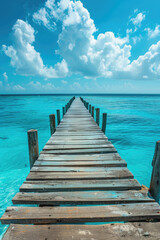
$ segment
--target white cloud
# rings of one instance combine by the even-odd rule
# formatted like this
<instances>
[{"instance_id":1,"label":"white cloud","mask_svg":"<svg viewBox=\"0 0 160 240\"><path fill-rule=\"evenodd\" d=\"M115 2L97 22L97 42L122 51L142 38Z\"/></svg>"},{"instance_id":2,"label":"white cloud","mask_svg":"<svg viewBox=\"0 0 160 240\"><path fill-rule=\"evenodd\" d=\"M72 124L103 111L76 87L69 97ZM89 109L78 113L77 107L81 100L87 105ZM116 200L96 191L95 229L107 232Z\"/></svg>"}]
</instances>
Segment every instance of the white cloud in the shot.
<instances>
[{"instance_id":1,"label":"white cloud","mask_svg":"<svg viewBox=\"0 0 160 240\"><path fill-rule=\"evenodd\" d=\"M54 84L50 83L45 84L41 84L39 81L33 82L35 81L32 81L28 84L30 88L31 86L33 90L40 90L41 91L42 90L47 91L51 91L56 90L56 86L55 88Z\"/></svg>"},{"instance_id":2,"label":"white cloud","mask_svg":"<svg viewBox=\"0 0 160 240\"><path fill-rule=\"evenodd\" d=\"M148 78L153 79L160 78L160 41L156 43L158 44L153 44L149 49L144 55L138 57L138 59L133 61L127 68L126 74L132 78L137 79L142 79L142 78L146 79Z\"/></svg>"},{"instance_id":3,"label":"white cloud","mask_svg":"<svg viewBox=\"0 0 160 240\"><path fill-rule=\"evenodd\" d=\"M130 20L135 26L136 27L141 27L141 24L144 19L145 19L146 15L143 13L142 12L138 13L134 18L133 16ZM136 12L134 13L137 13L137 9Z\"/></svg>"},{"instance_id":4,"label":"white cloud","mask_svg":"<svg viewBox=\"0 0 160 240\"><path fill-rule=\"evenodd\" d=\"M34 21L39 23L41 26L41 24L48 28L49 30L54 31L56 28L56 23L52 22L52 24L50 20L51 20L50 16L46 10L45 8L41 8L39 11L33 14L33 19Z\"/></svg>"},{"instance_id":5,"label":"white cloud","mask_svg":"<svg viewBox=\"0 0 160 240\"><path fill-rule=\"evenodd\" d=\"M13 45L9 46L3 45L3 49L6 55L11 58L11 65L16 68L17 73L23 75L29 76L30 75L34 75L41 76L47 78L56 78L65 76L68 72L67 64L66 63L64 59L53 67L46 67L44 64L39 52L36 51L33 45L33 44L35 40L35 32L31 25L26 22L23 21L18 19L16 23L13 27L13 34L14 40Z\"/></svg>"},{"instance_id":6,"label":"white cloud","mask_svg":"<svg viewBox=\"0 0 160 240\"><path fill-rule=\"evenodd\" d=\"M141 13L137 10L133 13L137 16L133 16L130 20L135 25L135 30L127 29L125 37L118 37L112 32L108 32L97 34L95 38L96 27L87 9L83 5L81 1L63 0L56 1L52 0L47 0L43 7L38 12L33 15L34 20L39 24L42 24L51 31L58 23L61 27L61 31L58 37L58 48L55 54L59 54L62 59L62 61L53 67L49 67L45 66L39 52L36 51L33 45L35 38L35 33L33 28L27 23L18 19L13 28L14 41L13 45L8 47L2 46L7 56L11 57L11 63L16 69L18 73L25 75L33 75L42 76L46 78L58 77L62 77L68 74L73 74L80 73L86 78L95 78L100 77L122 79L159 78L160 73L160 43L151 46L148 51L137 59L131 62L130 60L132 47L129 41L136 43L140 38L142 36L135 36L130 39L129 34L133 33L135 34L138 27L140 27L145 18L145 13ZM35 88L43 89L47 87L39 82L31 82L29 85ZM80 87L78 82L71 87ZM48 85L48 89L54 89L54 86Z\"/></svg>"},{"instance_id":7,"label":"white cloud","mask_svg":"<svg viewBox=\"0 0 160 240\"><path fill-rule=\"evenodd\" d=\"M141 34L140 36L136 36L132 37L133 43L135 44L141 40L142 38Z\"/></svg>"},{"instance_id":8,"label":"white cloud","mask_svg":"<svg viewBox=\"0 0 160 240\"><path fill-rule=\"evenodd\" d=\"M113 78L135 78L137 79L145 77L160 77L156 66L160 65L160 60L155 56L159 55L159 48L157 47L153 54L153 46L151 46L147 53L141 56L136 60L132 62L130 61L131 51L131 44L129 44L129 34L135 33L138 27L140 27L146 16L144 12L138 12L138 8L134 12L134 16L129 20L135 25L135 30L127 29L126 33L126 37L122 38L118 37L117 38L113 32L100 33L95 39L94 34L97 30L93 21L90 16L88 10L84 8L81 1L63 0L56 2L52 0L47 0L47 1L44 7L49 15L51 23L59 22L62 26L62 30L58 37L58 41L59 49L55 52L58 54L66 61L69 71L73 73L81 73L86 78L94 78L98 77ZM134 44L142 39L142 35L131 37Z\"/></svg>"},{"instance_id":9,"label":"white cloud","mask_svg":"<svg viewBox=\"0 0 160 240\"><path fill-rule=\"evenodd\" d=\"M8 76L6 72L4 72L3 75L5 81L7 82L8 80Z\"/></svg>"},{"instance_id":10,"label":"white cloud","mask_svg":"<svg viewBox=\"0 0 160 240\"><path fill-rule=\"evenodd\" d=\"M145 28L145 32L146 30L148 34L148 38L154 38L160 35L160 25L157 25L154 30L153 30L149 28Z\"/></svg>"},{"instance_id":11,"label":"white cloud","mask_svg":"<svg viewBox=\"0 0 160 240\"><path fill-rule=\"evenodd\" d=\"M0 90L4 92L7 91L12 92L10 93L16 92L23 91L26 89L20 85L19 84L15 85L11 83L7 83L9 82L7 81L4 82L0 81L0 85L1 89Z\"/></svg>"},{"instance_id":12,"label":"white cloud","mask_svg":"<svg viewBox=\"0 0 160 240\"><path fill-rule=\"evenodd\" d=\"M88 10L84 8L82 3L79 1L64 1L62 0L57 3L53 2L55 1L48 0L46 4L46 10L51 16L51 21L59 21L62 26L62 30L58 37L59 49L55 52L61 56L67 63L70 72L75 73L80 73L87 77L97 77L102 76L107 77L111 77L113 71L117 71L125 65L129 63L128 57L130 56L131 45L127 45L128 41L128 37L123 38L117 37L111 32L107 32L103 34L98 35L97 39L92 35L96 32L96 28L94 22L90 17Z\"/></svg>"},{"instance_id":13,"label":"white cloud","mask_svg":"<svg viewBox=\"0 0 160 240\"><path fill-rule=\"evenodd\" d=\"M66 85L68 82L64 80L60 81L63 82L61 83Z\"/></svg>"},{"instance_id":14,"label":"white cloud","mask_svg":"<svg viewBox=\"0 0 160 240\"><path fill-rule=\"evenodd\" d=\"M26 89L20 85L14 85L13 88L13 90L18 91L24 91Z\"/></svg>"}]
</instances>

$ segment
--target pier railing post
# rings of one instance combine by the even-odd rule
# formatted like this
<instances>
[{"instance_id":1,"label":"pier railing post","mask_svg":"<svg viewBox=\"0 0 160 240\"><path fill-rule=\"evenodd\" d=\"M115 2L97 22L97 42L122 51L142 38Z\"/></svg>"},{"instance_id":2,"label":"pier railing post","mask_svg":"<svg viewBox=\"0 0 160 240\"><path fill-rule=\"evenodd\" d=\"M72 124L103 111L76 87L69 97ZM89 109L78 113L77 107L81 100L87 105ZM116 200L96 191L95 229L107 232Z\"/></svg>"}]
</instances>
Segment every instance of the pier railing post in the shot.
<instances>
[{"instance_id":1,"label":"pier railing post","mask_svg":"<svg viewBox=\"0 0 160 240\"><path fill-rule=\"evenodd\" d=\"M56 131L56 125L55 118L55 114L51 114L49 115L50 123L50 127L51 135L55 133L54 132Z\"/></svg>"},{"instance_id":2,"label":"pier railing post","mask_svg":"<svg viewBox=\"0 0 160 240\"><path fill-rule=\"evenodd\" d=\"M63 109L63 117L65 114L65 107L61 108Z\"/></svg>"},{"instance_id":3,"label":"pier railing post","mask_svg":"<svg viewBox=\"0 0 160 240\"><path fill-rule=\"evenodd\" d=\"M29 130L28 133L28 139L29 155L30 167L31 169L34 163L37 159L39 157L39 153L38 138L38 131L33 129L31 130Z\"/></svg>"},{"instance_id":4,"label":"pier railing post","mask_svg":"<svg viewBox=\"0 0 160 240\"><path fill-rule=\"evenodd\" d=\"M89 104L89 111L91 115L91 104Z\"/></svg>"},{"instance_id":5,"label":"pier railing post","mask_svg":"<svg viewBox=\"0 0 160 240\"><path fill-rule=\"evenodd\" d=\"M97 125L99 125L100 113L100 109L98 108L96 108L96 121Z\"/></svg>"},{"instance_id":6,"label":"pier railing post","mask_svg":"<svg viewBox=\"0 0 160 240\"><path fill-rule=\"evenodd\" d=\"M60 110L58 108L57 113L57 125L61 124L60 123Z\"/></svg>"},{"instance_id":7,"label":"pier railing post","mask_svg":"<svg viewBox=\"0 0 160 240\"><path fill-rule=\"evenodd\" d=\"M160 199L160 141L157 141L156 144L155 151L152 163L153 170L152 168L152 174L151 178L150 187L149 191L153 198L154 198L158 203Z\"/></svg>"},{"instance_id":8,"label":"pier railing post","mask_svg":"<svg viewBox=\"0 0 160 240\"><path fill-rule=\"evenodd\" d=\"M105 135L106 130L107 118L107 113L103 113L102 126L102 130Z\"/></svg>"},{"instance_id":9,"label":"pier railing post","mask_svg":"<svg viewBox=\"0 0 160 240\"><path fill-rule=\"evenodd\" d=\"M87 102L86 101L86 107L88 111L88 109L89 103Z\"/></svg>"},{"instance_id":10,"label":"pier railing post","mask_svg":"<svg viewBox=\"0 0 160 240\"><path fill-rule=\"evenodd\" d=\"M92 106L92 116L94 119L94 106Z\"/></svg>"}]
</instances>

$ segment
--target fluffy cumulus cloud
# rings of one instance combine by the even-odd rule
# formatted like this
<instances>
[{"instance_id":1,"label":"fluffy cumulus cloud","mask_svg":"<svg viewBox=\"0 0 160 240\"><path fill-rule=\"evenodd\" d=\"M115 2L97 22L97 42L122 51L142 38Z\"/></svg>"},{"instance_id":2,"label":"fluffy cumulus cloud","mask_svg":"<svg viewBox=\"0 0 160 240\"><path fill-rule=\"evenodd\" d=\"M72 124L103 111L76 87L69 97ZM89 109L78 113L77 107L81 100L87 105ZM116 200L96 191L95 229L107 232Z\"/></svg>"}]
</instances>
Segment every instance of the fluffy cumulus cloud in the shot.
<instances>
[{"instance_id":1,"label":"fluffy cumulus cloud","mask_svg":"<svg viewBox=\"0 0 160 240\"><path fill-rule=\"evenodd\" d=\"M51 20L50 16L46 10L45 8L41 8L39 11L33 14L33 20L39 23L40 24L41 24L48 28L49 30L54 31L56 27L56 24L53 22L52 24L50 20Z\"/></svg>"},{"instance_id":2,"label":"fluffy cumulus cloud","mask_svg":"<svg viewBox=\"0 0 160 240\"><path fill-rule=\"evenodd\" d=\"M129 30L124 38L118 37L112 32L99 33L95 38L95 33L97 30L93 20L92 20L88 11L83 5L81 1L65 0L61 0L57 1L53 0L47 0L42 8L33 14L33 20L38 24L43 25L51 31L55 31L57 24L59 30L61 25L61 31L58 37L58 49L56 49L56 53L62 58L62 61L58 63L53 67L46 67L44 64L39 52L36 51L34 47L35 35L34 29L28 23L21 20L17 21L13 28L14 42L13 46L2 46L7 56L11 57L11 63L16 69L18 73L28 75L37 75L49 78L52 77L62 77L74 73L82 74L85 78L96 78L100 77L111 78L131 78L135 79L146 78L159 78L160 54L160 43L151 46L148 51L137 59L131 62L130 60L132 47L130 43L130 39L129 35L137 30L141 25L145 18L145 13L139 12L136 10L130 20L135 29L133 30ZM137 36L137 37L131 40L135 43L141 38Z\"/></svg>"},{"instance_id":3,"label":"fluffy cumulus cloud","mask_svg":"<svg viewBox=\"0 0 160 240\"><path fill-rule=\"evenodd\" d=\"M160 41L158 41L157 44L153 44L145 54L141 56L136 60L133 61L128 67L128 71L132 73L132 77L135 78L144 78L144 79L148 78L152 79L151 78L157 79L155 78L160 78Z\"/></svg>"},{"instance_id":4,"label":"fluffy cumulus cloud","mask_svg":"<svg viewBox=\"0 0 160 240\"><path fill-rule=\"evenodd\" d=\"M45 17L47 12L48 20L50 22L49 26L54 26L58 23L60 23L62 27L62 30L58 37L58 41L59 49L56 50L56 53L60 55L67 63L70 72L75 73L80 73L87 77L97 77L101 76L108 77L112 77L114 72L118 72L128 64L129 64L129 59L131 47L128 43L128 37L123 38L117 37L111 32L107 32L103 34L99 34L97 38L94 37L94 33L97 31L94 22L91 18L88 10L84 8L82 3L79 1L62 0L56 3L56 2L52 0L48 0L45 5L42 9L46 8L44 12L44 17L41 15L41 25ZM33 16L35 22L36 20L36 13ZM36 22L39 23L39 20Z\"/></svg>"},{"instance_id":5,"label":"fluffy cumulus cloud","mask_svg":"<svg viewBox=\"0 0 160 240\"><path fill-rule=\"evenodd\" d=\"M148 34L148 38L154 38L160 35L160 25L158 25L155 27L156 28L152 30L151 28L145 28L145 30L146 30Z\"/></svg>"},{"instance_id":6,"label":"fluffy cumulus cloud","mask_svg":"<svg viewBox=\"0 0 160 240\"><path fill-rule=\"evenodd\" d=\"M141 24L143 20L144 20L146 16L145 13L140 12L138 13L137 14L138 10L136 9L134 13L136 13L136 15L136 16L131 18L130 20L135 26L136 27L141 27Z\"/></svg>"},{"instance_id":7,"label":"fluffy cumulus cloud","mask_svg":"<svg viewBox=\"0 0 160 240\"><path fill-rule=\"evenodd\" d=\"M28 76L29 75L33 75L42 76L46 78L53 78L65 76L67 74L68 70L65 60L62 60L62 62L58 63L53 67L46 67L44 64L39 52L36 51L33 45L33 44L35 40L35 32L31 25L26 22L23 21L18 19L13 27L13 45L9 46L3 45L3 50L8 57L10 57L11 61L11 65L16 68L17 73L19 74Z\"/></svg>"}]
</instances>

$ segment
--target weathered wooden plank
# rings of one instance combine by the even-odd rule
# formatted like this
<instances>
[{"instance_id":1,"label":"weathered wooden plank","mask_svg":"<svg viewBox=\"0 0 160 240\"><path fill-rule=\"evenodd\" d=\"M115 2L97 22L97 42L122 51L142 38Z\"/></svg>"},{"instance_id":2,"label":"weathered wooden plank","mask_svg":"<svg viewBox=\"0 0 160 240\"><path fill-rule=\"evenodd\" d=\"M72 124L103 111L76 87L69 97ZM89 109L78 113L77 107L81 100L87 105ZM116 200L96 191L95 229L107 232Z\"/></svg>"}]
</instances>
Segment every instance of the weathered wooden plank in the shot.
<instances>
[{"instance_id":1,"label":"weathered wooden plank","mask_svg":"<svg viewBox=\"0 0 160 240\"><path fill-rule=\"evenodd\" d=\"M80 181L75 180L73 181L69 180L59 181L61 180L53 181L54 180L46 181L25 181L20 188L21 193L22 192L43 192L70 191L75 191L102 190L111 191L111 190L115 191L117 190L121 191L128 190L139 190L141 189L141 185L134 179L122 179L121 181L117 180L96 180L84 181L86 180ZM87 191L86 195L86 197L88 193Z\"/></svg>"},{"instance_id":2,"label":"weathered wooden plank","mask_svg":"<svg viewBox=\"0 0 160 240\"><path fill-rule=\"evenodd\" d=\"M90 136L90 132L91 132L93 136L95 132L96 135L97 134L101 134L101 132L100 131L91 129L85 130L81 129L83 130L78 129L74 129L70 128L72 129L65 129L59 130L61 129L56 130L57 135L58 133L67 134L67 133L70 134L74 133L75 134L83 134L81 135L86 134L88 133Z\"/></svg>"},{"instance_id":3,"label":"weathered wooden plank","mask_svg":"<svg viewBox=\"0 0 160 240\"><path fill-rule=\"evenodd\" d=\"M64 131L64 132L61 131L57 132L57 131L52 135L57 137L57 136L83 136L96 137L94 138L99 137L105 137L103 138L107 137L102 133L100 132L96 132L88 131L90 132L85 131L81 132L83 131L79 132L81 131L75 132L70 132L69 135L68 134L68 133Z\"/></svg>"},{"instance_id":4,"label":"weathered wooden plank","mask_svg":"<svg viewBox=\"0 0 160 240\"><path fill-rule=\"evenodd\" d=\"M57 145L50 143L52 144L48 144L44 146L43 150L61 150L65 149L63 150L70 149L68 150L81 149L92 149L96 150L97 149L110 148L114 148L113 144L112 144L109 142L105 144L93 145L94 144L89 145L71 145L73 144L69 145L70 144L66 145L60 144L61 145Z\"/></svg>"},{"instance_id":5,"label":"weathered wooden plank","mask_svg":"<svg viewBox=\"0 0 160 240\"><path fill-rule=\"evenodd\" d=\"M55 150L43 149L44 150L40 153L44 153L45 152L49 154L49 153L52 154L81 154L85 153L83 154L92 153L114 153L118 151L113 147L108 148L110 147L107 148L103 148L91 149L69 149L57 150L59 149Z\"/></svg>"},{"instance_id":6,"label":"weathered wooden plank","mask_svg":"<svg viewBox=\"0 0 160 240\"><path fill-rule=\"evenodd\" d=\"M119 160L103 161L66 161L48 161L44 160L39 161L37 160L34 164L34 166L39 167L43 166L47 167L51 167L56 166L63 167L67 166L65 167L126 167L127 165L126 161L125 160L121 160L117 159Z\"/></svg>"},{"instance_id":7,"label":"weathered wooden plank","mask_svg":"<svg viewBox=\"0 0 160 240\"><path fill-rule=\"evenodd\" d=\"M96 125L90 124L88 126L88 124L84 122L82 125L80 121L79 123L73 124L74 123L70 124L69 123L67 124L63 124L65 123L60 124L57 128L57 131L60 131L64 129L65 130L69 130L67 129L72 130L70 129L84 131L86 130L86 131L90 130L88 131L93 130L94 132L94 130L100 133L101 132L100 128Z\"/></svg>"},{"instance_id":8,"label":"weathered wooden plank","mask_svg":"<svg viewBox=\"0 0 160 240\"><path fill-rule=\"evenodd\" d=\"M61 167L56 166L52 167L44 166L34 166L31 168L31 172L105 172L107 173L112 171L116 172L117 171L127 171L128 169L124 167L110 167L112 168L108 167L71 167L63 166L65 167L59 166Z\"/></svg>"},{"instance_id":9,"label":"weathered wooden plank","mask_svg":"<svg viewBox=\"0 0 160 240\"><path fill-rule=\"evenodd\" d=\"M66 129L83 130L91 129L96 130L99 132L100 132L100 130L98 126L96 125L91 124L87 125L87 124L82 125L74 124L60 124L57 128L57 130L62 130L62 129L66 130Z\"/></svg>"},{"instance_id":10,"label":"weathered wooden plank","mask_svg":"<svg viewBox=\"0 0 160 240\"><path fill-rule=\"evenodd\" d=\"M48 154L44 151L45 152L41 153L38 159L38 160L42 160L53 161L53 160L58 161L56 160L61 161L61 160L64 161L64 160L71 161L91 161L95 160L96 161L103 160L107 161L108 160L112 160L121 159L120 155L117 153L113 153L97 154L86 154L80 155L82 154L77 155L63 154L64 155L52 154Z\"/></svg>"},{"instance_id":11,"label":"weathered wooden plank","mask_svg":"<svg viewBox=\"0 0 160 240\"><path fill-rule=\"evenodd\" d=\"M108 143L107 139L91 140L93 139L89 140L81 140L75 139L77 140L61 139L62 140L53 139L55 140L51 139L45 144L60 145L58 144L67 145L101 145L107 143Z\"/></svg>"},{"instance_id":12,"label":"weathered wooden plank","mask_svg":"<svg viewBox=\"0 0 160 240\"><path fill-rule=\"evenodd\" d=\"M91 122L87 121L86 122L78 121L80 122L76 121L73 122L69 121L67 122L61 122L59 126L57 126L57 129L64 128L70 128L72 127L77 129L78 128L83 128L81 129L87 128L91 128L95 129L100 130L100 129L95 122ZM78 122L79 123L78 124L76 123ZM79 125L80 124L82 125Z\"/></svg>"},{"instance_id":13,"label":"weathered wooden plank","mask_svg":"<svg viewBox=\"0 0 160 240\"><path fill-rule=\"evenodd\" d=\"M100 140L104 141L108 139L106 136L98 136L92 135L94 136L90 135L80 135L76 136L66 135L62 136L64 135L51 135L53 136L49 139L52 140L59 141L64 140L65 142L65 140L69 141L72 140L70 141L77 140L94 140L92 141L96 140Z\"/></svg>"},{"instance_id":14,"label":"weathered wooden plank","mask_svg":"<svg viewBox=\"0 0 160 240\"><path fill-rule=\"evenodd\" d=\"M90 126L94 126L98 128L98 127L93 119L85 119L87 120L81 119L79 119L75 118L77 119L71 118L73 119L70 119L66 120L68 119L63 119L60 124L59 127L61 126L68 125L70 126L71 125L77 126L77 121L78 123L82 122L82 125L79 126L83 126L84 124L84 127L86 122L86 125Z\"/></svg>"},{"instance_id":15,"label":"weathered wooden plank","mask_svg":"<svg viewBox=\"0 0 160 240\"><path fill-rule=\"evenodd\" d=\"M88 240L112 240L110 239L117 240L145 240L143 239L152 240L160 240L159 236L160 222L136 222L132 223L116 223L112 224L94 225L14 225L12 224L8 229L3 238L3 240L26 240L30 239L39 240L43 239L48 240Z\"/></svg>"},{"instance_id":16,"label":"weathered wooden plank","mask_svg":"<svg viewBox=\"0 0 160 240\"><path fill-rule=\"evenodd\" d=\"M154 202L153 198L148 197L147 192L148 191L135 191L132 190L128 191L95 191L89 192L91 191L76 192L72 191L68 192L43 192L39 193L39 192L35 193L29 192L20 192L16 194L12 200L13 204L28 204L49 205L57 205L66 204L75 205L98 204L96 205L103 204L114 204L125 203Z\"/></svg>"},{"instance_id":17,"label":"weathered wooden plank","mask_svg":"<svg viewBox=\"0 0 160 240\"><path fill-rule=\"evenodd\" d=\"M27 175L27 180L67 180L86 180L109 179L132 179L133 177L132 173L127 169L121 170L116 169L116 170L111 169L110 171L102 172L63 172L65 173L60 172L56 173L57 172L30 172L28 176Z\"/></svg>"},{"instance_id":18,"label":"weathered wooden plank","mask_svg":"<svg viewBox=\"0 0 160 240\"><path fill-rule=\"evenodd\" d=\"M84 207L8 207L7 209L1 218L1 223L4 224L14 223L21 224L50 223L74 223L97 222L102 222L121 221L119 222L128 221L141 221L160 220L160 206L156 203L138 203L134 204L126 204L98 206Z\"/></svg>"}]
</instances>

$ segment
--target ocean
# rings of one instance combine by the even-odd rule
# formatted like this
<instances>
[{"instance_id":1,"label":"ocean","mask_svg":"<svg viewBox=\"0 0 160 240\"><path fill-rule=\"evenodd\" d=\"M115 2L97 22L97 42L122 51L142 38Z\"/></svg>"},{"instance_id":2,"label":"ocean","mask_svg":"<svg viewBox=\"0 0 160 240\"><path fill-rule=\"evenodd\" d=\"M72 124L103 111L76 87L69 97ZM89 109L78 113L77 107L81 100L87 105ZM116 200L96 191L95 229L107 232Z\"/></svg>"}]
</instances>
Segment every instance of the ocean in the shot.
<instances>
[{"instance_id":1,"label":"ocean","mask_svg":"<svg viewBox=\"0 0 160 240\"><path fill-rule=\"evenodd\" d=\"M30 129L38 129L39 147L40 152L50 136L49 119L49 114L56 113L56 109L60 109L62 115L62 108L73 95L10 95L2 96L1 94L0 99L0 183L0 217L3 213L7 206L11 206L12 202L10 202L30 171L29 166L28 154L27 131ZM156 142L160 137L160 95L117 95L111 94L107 95L103 94L93 95L80 95L92 105L100 108L100 114L101 118L100 125L101 126L103 112L107 112L107 123L106 134L110 140L114 145L123 159L127 161L128 167L138 181L149 188L152 169L151 163L152 161ZM7 227L0 225L0 240Z\"/></svg>"}]
</instances>

